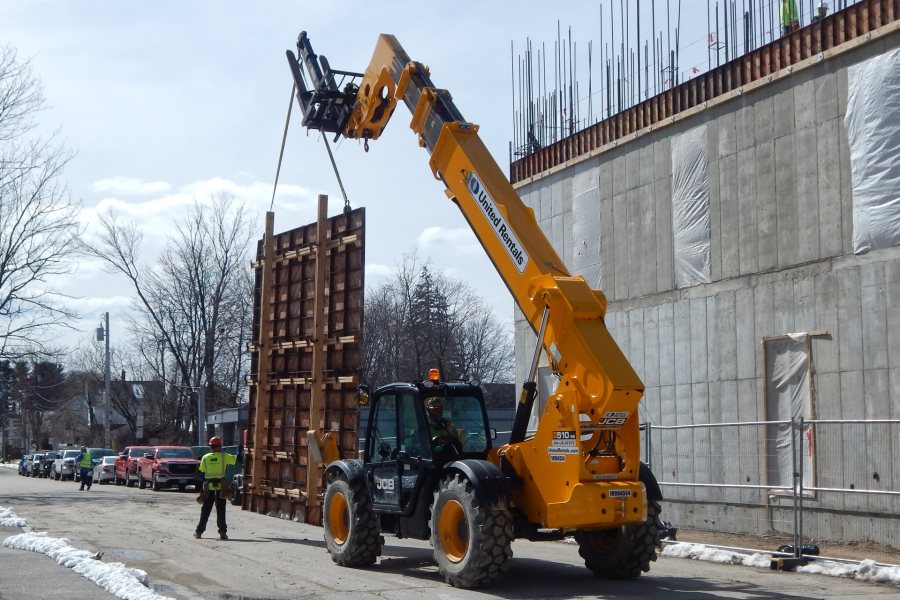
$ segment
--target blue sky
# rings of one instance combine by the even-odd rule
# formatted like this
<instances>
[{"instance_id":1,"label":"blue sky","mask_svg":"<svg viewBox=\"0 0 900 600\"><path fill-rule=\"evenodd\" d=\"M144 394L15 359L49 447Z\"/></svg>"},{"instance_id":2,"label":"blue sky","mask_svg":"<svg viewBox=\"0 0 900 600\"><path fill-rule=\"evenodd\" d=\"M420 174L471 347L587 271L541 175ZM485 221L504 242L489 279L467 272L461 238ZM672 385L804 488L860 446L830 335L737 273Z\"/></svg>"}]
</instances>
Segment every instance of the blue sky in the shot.
<instances>
[{"instance_id":1,"label":"blue sky","mask_svg":"<svg viewBox=\"0 0 900 600\"><path fill-rule=\"evenodd\" d=\"M91 0L4 0L0 5L0 39L33 60L34 73L42 80L50 109L40 116L43 131L55 131L77 153L66 174L71 193L83 202L86 228L91 233L96 215L111 205L123 215L139 219L145 231L148 263L153 261L173 223L184 215L194 198L202 201L218 190L228 190L251 208L261 236L264 212L269 204L292 82L283 52L294 47L299 31L307 30L316 51L327 56L333 68L360 71L366 67L379 33L394 33L412 58L429 65L435 85L448 89L465 117L481 126L480 135L504 171L508 170L508 143L512 136L510 42L521 54L526 38L553 46L559 20L565 30L570 24L580 48L599 40L599 2L314 2L165 0L153 2L119 2ZM455 207L445 197L427 165L428 156L408 129L409 115L401 105L382 139L366 154L357 142L344 141L333 147L352 207L367 206L367 284L376 284L413 248L449 275L469 282L495 309L502 320L512 323L512 304L505 287ZM341 195L321 140L301 130L295 109L274 208L277 232L315 221L315 199L320 192L330 195L330 214L340 211ZM70 337L72 345L88 341L102 311L111 311L114 344L133 293L126 280L104 274L97 264L83 259L76 274L57 285L60 290L80 297L72 304L85 315L81 333ZM705 1L686 0L684 12L701 12L692 25L703 29L682 39L705 36ZM586 72L578 75L586 88Z\"/></svg>"}]
</instances>

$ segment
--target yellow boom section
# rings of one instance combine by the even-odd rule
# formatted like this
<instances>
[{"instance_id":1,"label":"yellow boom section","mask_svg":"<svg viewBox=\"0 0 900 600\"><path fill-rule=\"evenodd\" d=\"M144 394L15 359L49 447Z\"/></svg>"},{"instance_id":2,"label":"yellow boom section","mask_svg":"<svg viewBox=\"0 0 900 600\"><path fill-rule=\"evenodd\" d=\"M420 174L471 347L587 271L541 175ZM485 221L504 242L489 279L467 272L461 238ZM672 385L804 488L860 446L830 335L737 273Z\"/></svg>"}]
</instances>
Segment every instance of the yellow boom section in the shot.
<instances>
[{"instance_id":1,"label":"yellow boom section","mask_svg":"<svg viewBox=\"0 0 900 600\"><path fill-rule=\"evenodd\" d=\"M535 331L540 331L546 308L548 315L541 342L561 380L555 392L548 398L534 436L497 449L490 458L497 463L507 460L523 483L514 490L513 500L531 522L543 527L570 529L602 528L645 520L647 503L643 484L639 483L639 436L637 408L644 386L605 327L606 298L600 290L591 289L581 276L570 274L537 223L532 209L526 207L478 136L478 126L464 120L447 91L433 87L427 67L410 60L393 35L381 35L341 133L344 137L374 139L382 132L397 102L404 102L413 114L411 125L421 145L429 150L431 171L446 185L448 197L459 207Z\"/></svg>"}]
</instances>

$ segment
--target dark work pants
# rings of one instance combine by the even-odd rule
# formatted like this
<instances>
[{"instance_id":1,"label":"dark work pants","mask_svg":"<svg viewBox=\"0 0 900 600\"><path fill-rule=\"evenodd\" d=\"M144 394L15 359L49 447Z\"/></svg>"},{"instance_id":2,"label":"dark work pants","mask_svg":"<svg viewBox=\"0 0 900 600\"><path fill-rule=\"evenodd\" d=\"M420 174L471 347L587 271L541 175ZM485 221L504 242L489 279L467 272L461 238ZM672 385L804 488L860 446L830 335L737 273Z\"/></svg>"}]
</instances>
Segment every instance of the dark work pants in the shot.
<instances>
[{"instance_id":1,"label":"dark work pants","mask_svg":"<svg viewBox=\"0 0 900 600\"><path fill-rule=\"evenodd\" d=\"M80 489L83 489L86 485L89 490L92 483L92 469L84 468L80 468L80 481L81 485Z\"/></svg>"},{"instance_id":2,"label":"dark work pants","mask_svg":"<svg viewBox=\"0 0 900 600\"><path fill-rule=\"evenodd\" d=\"M220 490L210 490L204 500L202 505L200 521L197 527L196 531L202 534L205 530L210 515L214 504L215 504L217 519L217 525L219 534L225 534L227 530L226 517L226 510L227 502L224 498L220 497Z\"/></svg>"}]
</instances>

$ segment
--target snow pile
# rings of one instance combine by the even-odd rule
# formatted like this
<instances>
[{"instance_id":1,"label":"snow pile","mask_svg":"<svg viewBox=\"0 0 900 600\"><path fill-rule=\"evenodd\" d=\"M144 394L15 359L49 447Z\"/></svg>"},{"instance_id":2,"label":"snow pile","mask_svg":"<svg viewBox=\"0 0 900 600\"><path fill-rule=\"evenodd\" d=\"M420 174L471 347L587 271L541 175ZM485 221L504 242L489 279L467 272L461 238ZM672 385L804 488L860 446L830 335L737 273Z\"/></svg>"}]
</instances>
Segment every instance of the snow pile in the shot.
<instances>
[{"instance_id":1,"label":"snow pile","mask_svg":"<svg viewBox=\"0 0 900 600\"><path fill-rule=\"evenodd\" d=\"M728 564L735 564L754 567L763 567L768 568L770 564L770 555L758 553L750 555L698 544L680 543L675 543L664 548L662 554L664 556L683 558Z\"/></svg>"},{"instance_id":2,"label":"snow pile","mask_svg":"<svg viewBox=\"0 0 900 600\"><path fill-rule=\"evenodd\" d=\"M796 567L795 572L811 573L837 577L842 577L864 581L900 585L900 567L892 566L879 566L874 560L863 560L858 564L816 559L803 566ZM683 558L766 568L770 567L770 555L757 553L746 554L699 544L675 543L665 547L662 552L663 556Z\"/></svg>"},{"instance_id":3,"label":"snow pile","mask_svg":"<svg viewBox=\"0 0 900 600\"><path fill-rule=\"evenodd\" d=\"M18 470L18 464L17 462L15 463L0 463L0 468L6 468Z\"/></svg>"},{"instance_id":4,"label":"snow pile","mask_svg":"<svg viewBox=\"0 0 900 600\"><path fill-rule=\"evenodd\" d=\"M70 568L84 577L93 581L122 600L166 600L166 598L157 594L146 587L148 583L147 573L141 570L127 567L121 563L104 563L97 559L91 552L77 549L69 545L69 539L49 537L46 532L28 532L7 537L3 542L3 546L46 554L53 558L60 564Z\"/></svg>"},{"instance_id":5,"label":"snow pile","mask_svg":"<svg viewBox=\"0 0 900 600\"><path fill-rule=\"evenodd\" d=\"M27 524L26 520L18 517L12 510L4 507L0 507L0 526L11 527L25 527Z\"/></svg>"},{"instance_id":6,"label":"snow pile","mask_svg":"<svg viewBox=\"0 0 900 600\"><path fill-rule=\"evenodd\" d=\"M900 567L879 566L874 560L864 560L858 564L846 564L823 560L809 563L804 566L797 567L795 571L829 575L830 576L843 577L878 583L889 583L900 586Z\"/></svg>"}]
</instances>

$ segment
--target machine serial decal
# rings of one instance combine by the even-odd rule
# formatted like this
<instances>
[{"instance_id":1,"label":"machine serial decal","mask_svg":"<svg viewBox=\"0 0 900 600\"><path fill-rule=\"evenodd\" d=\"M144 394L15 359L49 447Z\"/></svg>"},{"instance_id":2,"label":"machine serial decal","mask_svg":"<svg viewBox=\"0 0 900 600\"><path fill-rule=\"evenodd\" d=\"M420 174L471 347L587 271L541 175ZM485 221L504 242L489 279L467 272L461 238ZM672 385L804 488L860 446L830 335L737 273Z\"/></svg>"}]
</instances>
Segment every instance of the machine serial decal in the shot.
<instances>
[{"instance_id":1,"label":"machine serial decal","mask_svg":"<svg viewBox=\"0 0 900 600\"><path fill-rule=\"evenodd\" d=\"M523 273L529 261L529 257L477 175L472 171L468 176L466 183L469 192L492 227L493 231L503 245L519 272Z\"/></svg>"},{"instance_id":2,"label":"machine serial decal","mask_svg":"<svg viewBox=\"0 0 900 600\"><path fill-rule=\"evenodd\" d=\"M610 490L608 493L609 497L614 498L624 498L632 496L632 490Z\"/></svg>"},{"instance_id":3,"label":"machine serial decal","mask_svg":"<svg viewBox=\"0 0 900 600\"><path fill-rule=\"evenodd\" d=\"M566 456L565 455L561 455L551 454L550 457L551 462L565 462L566 458Z\"/></svg>"}]
</instances>

